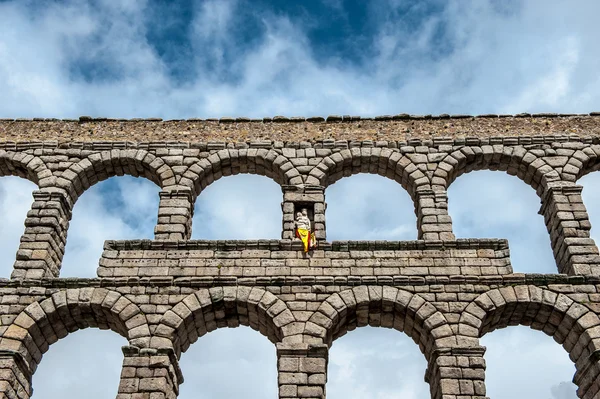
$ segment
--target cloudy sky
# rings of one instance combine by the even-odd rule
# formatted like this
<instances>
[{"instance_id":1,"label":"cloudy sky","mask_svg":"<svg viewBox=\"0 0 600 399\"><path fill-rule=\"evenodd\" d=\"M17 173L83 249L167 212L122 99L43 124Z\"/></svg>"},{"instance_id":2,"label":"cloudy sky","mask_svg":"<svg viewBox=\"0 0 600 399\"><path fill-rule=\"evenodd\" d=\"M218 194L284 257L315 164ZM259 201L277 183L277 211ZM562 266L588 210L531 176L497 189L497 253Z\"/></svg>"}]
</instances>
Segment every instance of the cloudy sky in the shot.
<instances>
[{"instance_id":1,"label":"cloudy sky","mask_svg":"<svg viewBox=\"0 0 600 399\"><path fill-rule=\"evenodd\" d=\"M188 118L192 117L357 114L366 116L401 113L433 114L448 113L590 112L600 110L600 53L596 52L600 3L594 0L419 1L393 0L307 0L302 2L225 0L168 2L124 0L70 1L0 0L0 117L45 117L74 118L80 116ZM557 272L543 220L537 213L541 203L533 190L515 177L499 172L475 172L459 177L449 189L450 211L458 237L508 237L515 272ZM401 332L363 327L337 340L330 351L328 398L429 398L428 388L423 379L426 364L417 347ZM104 239L151 238L157 213L158 189L151 181L118 176L97 185L83 195L74 210L62 276L94 277ZM276 397L275 347L257 332L245 327L214 332L197 341L180 360L186 379L179 398ZM524 398L575 399L571 378L575 370L565 351L542 333L523 327L511 327L485 335L488 395L493 399ZM90 329L72 334L50 348L34 377L35 399L85 396L90 399L115 397L125 340L112 332ZM357 175L337 182L327 190L328 239L415 239L416 229L412 202L399 185L379 176ZM279 238L281 190L271 179L254 176L226 177L207 188L196 203L193 238ZM34 185L19 178L4 177L0 179L0 275L8 278ZM592 174L581 179L592 224L600 225L600 176Z\"/></svg>"}]
</instances>

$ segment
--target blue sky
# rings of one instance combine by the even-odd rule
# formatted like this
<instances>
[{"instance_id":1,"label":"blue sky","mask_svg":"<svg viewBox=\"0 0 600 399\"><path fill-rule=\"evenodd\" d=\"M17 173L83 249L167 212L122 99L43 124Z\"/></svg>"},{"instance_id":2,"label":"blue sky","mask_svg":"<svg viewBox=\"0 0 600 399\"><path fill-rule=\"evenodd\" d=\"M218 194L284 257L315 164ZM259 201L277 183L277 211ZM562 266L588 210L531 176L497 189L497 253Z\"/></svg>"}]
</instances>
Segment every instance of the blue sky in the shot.
<instances>
[{"instance_id":1,"label":"blue sky","mask_svg":"<svg viewBox=\"0 0 600 399\"><path fill-rule=\"evenodd\" d=\"M224 0L168 2L125 0L69 1L0 0L0 117L44 117L75 118L79 116L188 118L195 117L355 114L367 116L402 113L429 114L465 114L539 112L584 113L600 110L600 54L597 50L599 1L582 0L575 3L558 0L499 1L483 0L425 1L383 0L364 2L345 0L314 0L301 2ZM517 178L500 172L474 172L459 177L449 189L449 207L457 237L508 237L515 272L556 272L536 193ZM364 327L341 338L331 348L328 398L428 398L428 386L422 381L425 360L410 339L395 331ZM74 210L62 276L94 277L104 239L152 238L158 202L158 188L147 180L119 176L94 186L81 197ZM276 390L275 349L263 336L247 328L213 332L195 343L180 360L186 380L179 398L223 398L241 395L226 379L235 374L243 383L246 398L273 397ZM488 395L494 399L529 397L557 399L576 398L571 380L574 369L564 350L547 336L523 327L511 327L485 335ZM415 239L416 231L413 204L400 186L380 176L359 175L340 180L326 190L328 239ZM110 332L90 329L69 335L48 350L34 378L35 398L87 397L93 399L114 396L120 370L122 338ZM281 227L281 188L265 177L235 176L222 179L207 188L196 201L193 238L277 238ZM0 274L8 277L34 185L19 178L2 177L0 181ZM600 225L600 176L596 172L581 179L584 199L593 225ZM261 195L245 195L253 188Z\"/></svg>"},{"instance_id":2,"label":"blue sky","mask_svg":"<svg viewBox=\"0 0 600 399\"><path fill-rule=\"evenodd\" d=\"M558 0L550 2L540 0L500 2L475 0L414 2L395 0L360 2L333 0L302 2L221 0L186 2L115 1L92 1L0 1L3 22L0 71L6 78L0 82L0 88L5 95L4 116L75 117L84 112L93 116L186 118L191 117L301 115L349 114L445 113L587 112L596 108L600 84L597 74L598 56L594 51L599 3L590 0L578 2L578 8Z\"/></svg>"}]
</instances>

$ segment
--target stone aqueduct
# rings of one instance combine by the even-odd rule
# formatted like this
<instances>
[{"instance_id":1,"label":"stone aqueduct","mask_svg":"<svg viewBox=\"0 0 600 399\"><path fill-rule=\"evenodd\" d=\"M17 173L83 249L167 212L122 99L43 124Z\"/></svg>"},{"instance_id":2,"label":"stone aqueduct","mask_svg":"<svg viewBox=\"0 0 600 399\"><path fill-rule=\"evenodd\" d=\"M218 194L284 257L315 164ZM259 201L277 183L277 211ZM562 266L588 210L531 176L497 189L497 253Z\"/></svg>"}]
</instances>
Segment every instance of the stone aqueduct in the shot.
<instances>
[{"instance_id":1,"label":"stone aqueduct","mask_svg":"<svg viewBox=\"0 0 600 399\"><path fill-rule=\"evenodd\" d=\"M552 336L567 352L577 368L573 380L580 398L600 398L600 255L589 233L591 227L577 179L600 168L600 115L548 115L415 117L406 115L363 119L357 117L244 119L168 121L152 120L0 120L0 176L16 175L38 184L10 279L0 280L0 391L3 397L25 399L32 395L32 377L45 352L55 342L76 330L91 327L113 330L127 339L117 399L176 398L183 378L177 359L201 336L218 328L246 325L260 332L277 346L279 398L325 398L328 350L336 338L357 327L369 325L393 328L412 337L429 363L425 375L434 399L485 399L485 350L478 341L485 333L511 325L526 325ZM559 273L546 275L513 273L506 240L454 239L445 190L461 174L480 169L502 170L523 180L538 193ZM107 241L95 279L67 279L59 277L72 208L83 192L99 181L125 174L149 179L161 187L155 240ZM326 241L325 189L339 179L358 173L373 173L393 179L406 189L414 201L418 232L417 241ZM271 178L283 188L282 240L245 241L190 241L194 201L206 187L220 177L242 173L260 174ZM298 207L308 206L320 247L307 255L293 238L293 216Z\"/></svg>"}]
</instances>

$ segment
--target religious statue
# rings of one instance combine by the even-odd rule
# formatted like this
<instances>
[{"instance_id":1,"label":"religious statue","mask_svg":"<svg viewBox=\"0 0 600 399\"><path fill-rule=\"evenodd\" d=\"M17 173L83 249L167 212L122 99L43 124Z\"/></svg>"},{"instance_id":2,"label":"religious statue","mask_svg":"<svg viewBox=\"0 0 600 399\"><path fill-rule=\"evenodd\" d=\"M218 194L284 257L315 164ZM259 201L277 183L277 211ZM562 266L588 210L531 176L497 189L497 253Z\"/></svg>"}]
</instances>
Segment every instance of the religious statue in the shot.
<instances>
[{"instance_id":1,"label":"religious statue","mask_svg":"<svg viewBox=\"0 0 600 399\"><path fill-rule=\"evenodd\" d=\"M307 252L312 249L316 248L316 239L311 227L311 222L308 216L307 208L303 208L300 212L297 212L296 217L295 223L296 229L296 236L302 241L303 245L304 252Z\"/></svg>"}]
</instances>

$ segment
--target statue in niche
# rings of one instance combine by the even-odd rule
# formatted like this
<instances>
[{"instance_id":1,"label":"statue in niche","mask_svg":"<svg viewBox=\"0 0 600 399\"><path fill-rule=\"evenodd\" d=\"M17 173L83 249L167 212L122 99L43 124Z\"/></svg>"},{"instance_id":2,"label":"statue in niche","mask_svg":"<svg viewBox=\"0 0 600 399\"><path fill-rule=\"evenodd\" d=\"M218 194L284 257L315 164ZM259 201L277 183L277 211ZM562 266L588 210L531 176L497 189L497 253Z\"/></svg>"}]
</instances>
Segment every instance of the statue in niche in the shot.
<instances>
[{"instance_id":1,"label":"statue in niche","mask_svg":"<svg viewBox=\"0 0 600 399\"><path fill-rule=\"evenodd\" d=\"M296 231L296 236L302 241L303 245L304 252L308 252L316 247L316 240L314 232L312 230L311 222L308 216L308 212L306 208L302 208L300 212L297 212L296 217L295 223Z\"/></svg>"}]
</instances>

